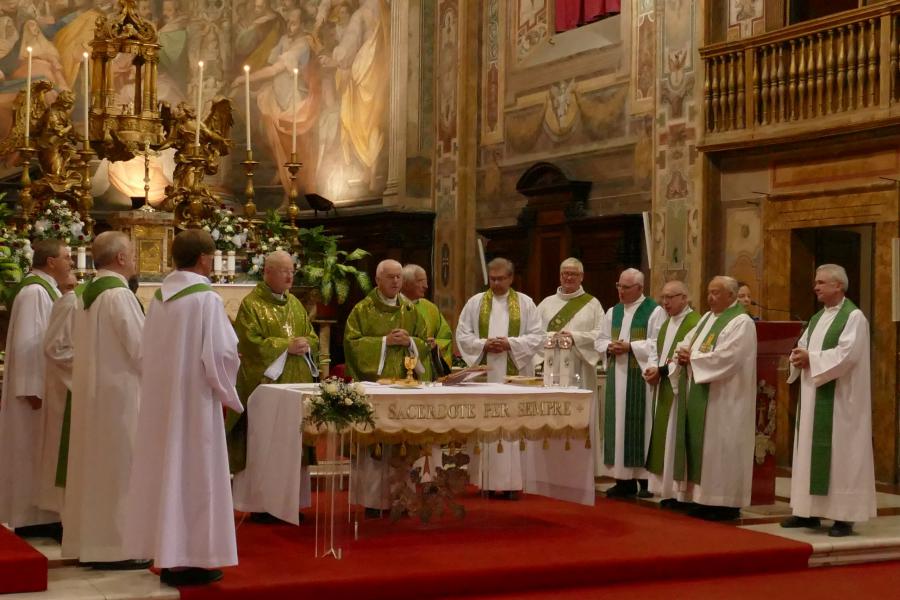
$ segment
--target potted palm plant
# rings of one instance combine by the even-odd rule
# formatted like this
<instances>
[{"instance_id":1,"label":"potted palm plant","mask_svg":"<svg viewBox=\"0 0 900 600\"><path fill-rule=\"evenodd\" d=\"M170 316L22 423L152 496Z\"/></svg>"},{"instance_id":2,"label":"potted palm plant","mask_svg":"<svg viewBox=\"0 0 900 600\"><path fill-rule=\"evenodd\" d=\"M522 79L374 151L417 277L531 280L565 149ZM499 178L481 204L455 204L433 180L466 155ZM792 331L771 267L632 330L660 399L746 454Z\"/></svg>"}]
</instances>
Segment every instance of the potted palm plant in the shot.
<instances>
[{"instance_id":1,"label":"potted palm plant","mask_svg":"<svg viewBox=\"0 0 900 600\"><path fill-rule=\"evenodd\" d=\"M320 318L330 318L335 312L331 304L333 300L338 304L346 302L353 284L357 285L365 293L371 290L372 284L368 274L353 264L369 255L368 251L358 248L348 252L337 248L340 236L325 234L323 225L310 228L301 228L298 232L300 266L297 275L297 285L312 287L318 295L316 315Z\"/></svg>"}]
</instances>

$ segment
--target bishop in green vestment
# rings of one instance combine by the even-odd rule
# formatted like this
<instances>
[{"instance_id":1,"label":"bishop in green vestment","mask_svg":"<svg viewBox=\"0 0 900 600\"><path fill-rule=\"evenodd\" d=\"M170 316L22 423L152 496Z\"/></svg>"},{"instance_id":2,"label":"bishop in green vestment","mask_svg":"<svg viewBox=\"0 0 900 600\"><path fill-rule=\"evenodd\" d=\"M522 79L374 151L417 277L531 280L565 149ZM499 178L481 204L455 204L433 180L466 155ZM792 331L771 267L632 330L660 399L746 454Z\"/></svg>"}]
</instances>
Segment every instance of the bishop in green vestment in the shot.
<instances>
[{"instance_id":1,"label":"bishop in green vestment","mask_svg":"<svg viewBox=\"0 0 900 600\"><path fill-rule=\"evenodd\" d=\"M452 331L446 319L435 304L424 297L428 287L428 280L426 272L421 266L414 264L408 264L403 267L402 294L415 305L420 317L424 322L426 341L431 349L426 360L422 358L425 371L422 379L430 381L448 373L452 363ZM435 364L439 360L442 364Z\"/></svg>"},{"instance_id":2,"label":"bishop in green vestment","mask_svg":"<svg viewBox=\"0 0 900 600\"><path fill-rule=\"evenodd\" d=\"M318 339L302 303L289 292L294 273L293 258L284 251L276 251L266 257L263 281L242 301L235 323L235 328L239 341L238 348L241 358L236 387L242 403L245 407L248 399L257 386L263 383L311 383L318 374L315 359L318 349ZM226 421L230 468L233 473L242 471L246 464L247 432L247 413L238 414L229 410Z\"/></svg>"}]
</instances>

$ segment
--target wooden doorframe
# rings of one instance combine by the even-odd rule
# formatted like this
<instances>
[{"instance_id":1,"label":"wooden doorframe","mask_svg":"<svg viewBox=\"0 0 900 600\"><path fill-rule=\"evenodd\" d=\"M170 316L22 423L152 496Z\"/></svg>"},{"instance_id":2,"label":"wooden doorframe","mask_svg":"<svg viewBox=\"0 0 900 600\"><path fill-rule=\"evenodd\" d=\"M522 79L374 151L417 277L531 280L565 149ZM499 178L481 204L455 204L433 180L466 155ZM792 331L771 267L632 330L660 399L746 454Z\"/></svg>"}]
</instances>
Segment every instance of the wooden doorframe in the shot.
<instances>
[{"instance_id":1,"label":"wooden doorframe","mask_svg":"<svg viewBox=\"0 0 900 600\"><path fill-rule=\"evenodd\" d=\"M900 188L896 183L885 183L836 189L774 194L767 196L763 204L763 226L764 236L762 305L788 311L791 305L791 239L793 230L819 227L865 225L874 225L874 273L891 274L891 242L900 232ZM878 481L897 483L898 463L897 349L898 327L892 320L890 279L876 277L873 296L872 319L878 326L870 324L873 428L876 477ZM783 414L787 407L779 406L779 413Z\"/></svg>"}]
</instances>

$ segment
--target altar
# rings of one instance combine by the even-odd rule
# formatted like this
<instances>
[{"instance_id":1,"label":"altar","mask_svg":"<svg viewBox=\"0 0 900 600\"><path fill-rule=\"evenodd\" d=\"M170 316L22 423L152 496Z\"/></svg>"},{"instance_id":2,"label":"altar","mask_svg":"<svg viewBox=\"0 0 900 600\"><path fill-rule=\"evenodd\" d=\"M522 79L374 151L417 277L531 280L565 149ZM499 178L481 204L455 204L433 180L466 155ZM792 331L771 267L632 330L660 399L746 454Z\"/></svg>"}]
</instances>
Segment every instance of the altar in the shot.
<instances>
[{"instance_id":1,"label":"altar","mask_svg":"<svg viewBox=\"0 0 900 600\"><path fill-rule=\"evenodd\" d=\"M352 432L353 443L363 446L382 443L425 444L456 442L495 442L502 439L520 442L524 448L522 455L524 492L589 505L594 503L594 458L589 441L589 428L594 399L590 391L573 388L537 387L479 383L406 389L364 382L369 400L374 406L375 429L360 426ZM304 399L318 392L318 384L269 384L258 387L248 400L248 443L246 468L234 477L234 505L238 511L267 512L287 522L299 524L298 510L309 505L309 498L301 495L301 488L305 490L301 468L302 436L317 435L316 429L304 424ZM480 460L480 455L473 455L472 460Z\"/></svg>"}]
</instances>

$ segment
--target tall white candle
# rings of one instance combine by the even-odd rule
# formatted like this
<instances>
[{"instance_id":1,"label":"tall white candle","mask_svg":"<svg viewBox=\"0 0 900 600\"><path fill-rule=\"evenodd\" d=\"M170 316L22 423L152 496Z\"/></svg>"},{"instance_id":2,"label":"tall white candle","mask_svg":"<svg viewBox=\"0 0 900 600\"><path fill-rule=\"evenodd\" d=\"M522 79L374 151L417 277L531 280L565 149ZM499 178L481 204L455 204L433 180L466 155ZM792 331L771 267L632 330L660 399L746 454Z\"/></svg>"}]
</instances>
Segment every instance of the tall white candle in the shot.
<instances>
[{"instance_id":1,"label":"tall white candle","mask_svg":"<svg viewBox=\"0 0 900 600\"><path fill-rule=\"evenodd\" d=\"M197 92L196 119L195 144L198 148L200 143L200 126L201 122L202 100L203 72L204 62L199 60L198 64L199 68L199 72Z\"/></svg>"},{"instance_id":2,"label":"tall white candle","mask_svg":"<svg viewBox=\"0 0 900 600\"><path fill-rule=\"evenodd\" d=\"M25 133L24 134L25 141L24 146L29 147L30 124L31 110L31 94L32 72L32 62L33 48L29 46L27 50L28 55L27 64L26 103Z\"/></svg>"},{"instance_id":3,"label":"tall white candle","mask_svg":"<svg viewBox=\"0 0 900 600\"><path fill-rule=\"evenodd\" d=\"M84 80L83 84L84 92L84 132L85 140L89 140L89 112L91 101L90 97L89 70L89 56L87 52L83 52Z\"/></svg>"},{"instance_id":4,"label":"tall white candle","mask_svg":"<svg viewBox=\"0 0 900 600\"><path fill-rule=\"evenodd\" d=\"M214 267L213 269L214 273L218 275L222 272L223 260L222 254L221 250L215 250L214 255Z\"/></svg>"},{"instance_id":5,"label":"tall white candle","mask_svg":"<svg viewBox=\"0 0 900 600\"><path fill-rule=\"evenodd\" d=\"M86 269L86 250L84 246L80 246L77 248L76 261L76 268L82 271Z\"/></svg>"},{"instance_id":6,"label":"tall white candle","mask_svg":"<svg viewBox=\"0 0 900 600\"><path fill-rule=\"evenodd\" d=\"M292 120L292 154L295 154L297 149L297 134L296 111L296 99L298 83L298 69L294 67L293 72L292 103L291 102L292 112L291 116Z\"/></svg>"},{"instance_id":7,"label":"tall white candle","mask_svg":"<svg viewBox=\"0 0 900 600\"><path fill-rule=\"evenodd\" d=\"M249 80L250 74L250 66L245 64L243 68L245 76L245 107L246 129L246 137L247 153L251 152L251 128L250 105L250 84Z\"/></svg>"}]
</instances>

